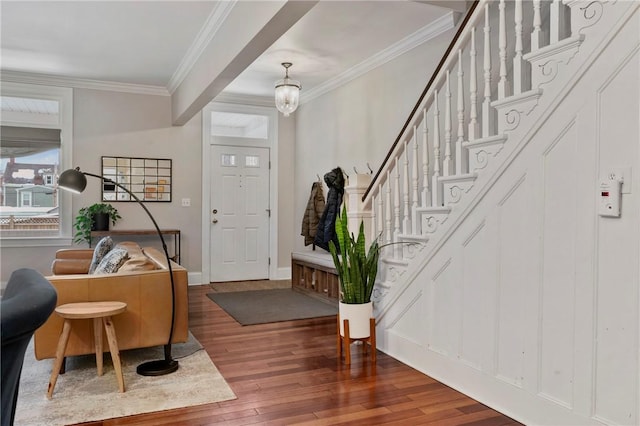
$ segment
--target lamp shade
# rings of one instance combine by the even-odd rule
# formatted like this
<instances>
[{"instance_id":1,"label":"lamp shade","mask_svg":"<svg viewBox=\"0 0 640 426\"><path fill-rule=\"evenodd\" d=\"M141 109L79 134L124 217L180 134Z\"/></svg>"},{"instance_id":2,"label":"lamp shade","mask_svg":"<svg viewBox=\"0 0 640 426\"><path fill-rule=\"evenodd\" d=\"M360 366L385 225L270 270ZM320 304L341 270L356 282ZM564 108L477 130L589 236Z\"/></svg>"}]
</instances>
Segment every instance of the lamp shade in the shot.
<instances>
[{"instance_id":1,"label":"lamp shade","mask_svg":"<svg viewBox=\"0 0 640 426\"><path fill-rule=\"evenodd\" d=\"M297 109L299 102L299 93L301 89L300 82L289 78L288 69L292 64L287 62L282 64L285 68L286 71L285 78L276 82L275 87L275 101L276 107L285 117L288 116Z\"/></svg>"},{"instance_id":2,"label":"lamp shade","mask_svg":"<svg viewBox=\"0 0 640 426\"><path fill-rule=\"evenodd\" d=\"M87 183L85 174L80 171L78 167L75 169L69 169L65 171L59 176L58 181L58 187L65 190L75 193L79 193L83 192L86 187Z\"/></svg>"}]
</instances>

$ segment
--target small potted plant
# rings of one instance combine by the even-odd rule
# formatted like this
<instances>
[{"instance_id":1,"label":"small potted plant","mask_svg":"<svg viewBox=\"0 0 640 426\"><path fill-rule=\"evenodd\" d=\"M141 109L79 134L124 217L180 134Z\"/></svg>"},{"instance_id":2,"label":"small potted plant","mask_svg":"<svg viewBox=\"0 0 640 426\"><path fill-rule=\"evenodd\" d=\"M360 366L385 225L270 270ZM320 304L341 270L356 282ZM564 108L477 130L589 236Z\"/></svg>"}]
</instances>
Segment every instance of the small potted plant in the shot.
<instances>
[{"instance_id":1,"label":"small potted plant","mask_svg":"<svg viewBox=\"0 0 640 426\"><path fill-rule=\"evenodd\" d=\"M105 203L97 203L90 206L81 208L76 217L74 223L74 227L76 231L74 238L74 242L79 243L85 242L90 245L91 243L91 231L104 230L109 230L109 221L114 225L121 217L116 208L109 204Z\"/></svg>"},{"instance_id":2,"label":"small potted plant","mask_svg":"<svg viewBox=\"0 0 640 426\"><path fill-rule=\"evenodd\" d=\"M373 305L371 298L377 274L380 247L376 238L366 250L364 230L364 225L361 221L357 239L348 231L346 209L343 205L342 213L336 221L335 227L339 248L333 241L329 241L329 248L339 277L340 289L339 311L340 319L340 334L344 336L343 319L349 319L349 338L365 338L370 336L370 319L373 315Z\"/></svg>"}]
</instances>

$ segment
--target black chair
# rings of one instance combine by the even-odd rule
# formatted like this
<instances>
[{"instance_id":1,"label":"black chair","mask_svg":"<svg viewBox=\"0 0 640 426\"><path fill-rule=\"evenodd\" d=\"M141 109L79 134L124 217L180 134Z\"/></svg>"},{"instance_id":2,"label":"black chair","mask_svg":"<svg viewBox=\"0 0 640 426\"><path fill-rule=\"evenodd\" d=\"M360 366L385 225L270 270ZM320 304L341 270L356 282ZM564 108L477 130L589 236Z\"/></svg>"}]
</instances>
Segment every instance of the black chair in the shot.
<instances>
[{"instance_id":1,"label":"black chair","mask_svg":"<svg viewBox=\"0 0 640 426\"><path fill-rule=\"evenodd\" d=\"M25 268L14 271L11 275L0 304L1 358L1 386L0 390L1 398L1 426L13 425L21 372L27 347L36 329L40 327L48 318L54 310L57 302L57 294L51 283L35 270Z\"/></svg>"}]
</instances>

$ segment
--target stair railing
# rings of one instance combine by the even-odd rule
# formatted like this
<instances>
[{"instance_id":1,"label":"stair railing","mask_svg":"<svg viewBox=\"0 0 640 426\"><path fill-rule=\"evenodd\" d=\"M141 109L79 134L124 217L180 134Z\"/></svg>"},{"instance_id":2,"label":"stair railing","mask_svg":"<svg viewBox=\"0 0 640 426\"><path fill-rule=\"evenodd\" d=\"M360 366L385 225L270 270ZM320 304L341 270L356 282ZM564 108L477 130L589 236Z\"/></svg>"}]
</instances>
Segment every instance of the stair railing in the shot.
<instances>
[{"instance_id":1,"label":"stair railing","mask_svg":"<svg viewBox=\"0 0 640 426\"><path fill-rule=\"evenodd\" d=\"M414 107L384 159L382 164L374 176L370 184L362 198L364 202L382 174L391 157L395 151L402 137L415 117L422 103L444 65L451 52L458 41L461 35L478 4L478 0L474 0L472 4L460 24L457 31L438 64L433 73L425 88L419 97Z\"/></svg>"},{"instance_id":2,"label":"stair railing","mask_svg":"<svg viewBox=\"0 0 640 426\"><path fill-rule=\"evenodd\" d=\"M568 36L564 13L569 11L562 0L542 1L479 0L473 3L460 25L451 43L385 159L362 198L362 206L371 218L369 236L381 236L381 241L386 243L411 240L425 241L452 208L471 187L477 174L485 165L483 156L492 151L483 147L494 140L502 140L506 124L500 123L496 114L496 107L512 96L523 96L531 91L530 63L524 60L527 53L541 49L550 42L555 43ZM410 245L391 245L383 257L392 262L407 263L414 251ZM503 114L500 119L504 121L511 118Z\"/></svg>"}]
</instances>

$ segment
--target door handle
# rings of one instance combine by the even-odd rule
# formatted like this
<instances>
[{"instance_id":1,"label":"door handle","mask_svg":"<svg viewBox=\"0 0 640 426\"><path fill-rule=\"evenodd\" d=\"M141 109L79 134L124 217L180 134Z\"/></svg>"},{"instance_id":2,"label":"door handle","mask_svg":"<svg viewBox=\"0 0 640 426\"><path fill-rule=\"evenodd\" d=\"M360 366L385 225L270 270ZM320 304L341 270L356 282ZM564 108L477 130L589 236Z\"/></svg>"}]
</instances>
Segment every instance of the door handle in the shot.
<instances>
[{"instance_id":1,"label":"door handle","mask_svg":"<svg viewBox=\"0 0 640 426\"><path fill-rule=\"evenodd\" d=\"M216 224L217 222L218 224L218 219L214 218L212 221L212 223Z\"/></svg>"}]
</instances>

